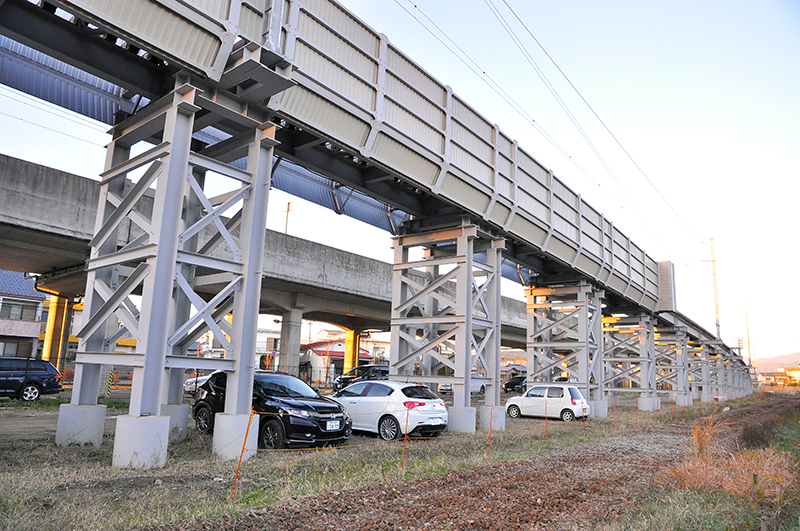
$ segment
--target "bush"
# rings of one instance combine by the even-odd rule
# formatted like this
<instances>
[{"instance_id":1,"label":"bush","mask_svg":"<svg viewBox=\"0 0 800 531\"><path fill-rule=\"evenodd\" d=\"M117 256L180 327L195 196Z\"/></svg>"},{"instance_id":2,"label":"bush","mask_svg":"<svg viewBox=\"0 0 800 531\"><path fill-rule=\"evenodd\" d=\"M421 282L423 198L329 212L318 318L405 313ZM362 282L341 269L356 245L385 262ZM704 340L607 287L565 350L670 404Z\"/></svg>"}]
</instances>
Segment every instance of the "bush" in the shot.
<instances>
[{"instance_id":1,"label":"bush","mask_svg":"<svg viewBox=\"0 0 800 531\"><path fill-rule=\"evenodd\" d=\"M739 438L739 445L745 448L765 448L771 445L775 438L775 428L773 423L758 423L756 424L745 425Z\"/></svg>"}]
</instances>

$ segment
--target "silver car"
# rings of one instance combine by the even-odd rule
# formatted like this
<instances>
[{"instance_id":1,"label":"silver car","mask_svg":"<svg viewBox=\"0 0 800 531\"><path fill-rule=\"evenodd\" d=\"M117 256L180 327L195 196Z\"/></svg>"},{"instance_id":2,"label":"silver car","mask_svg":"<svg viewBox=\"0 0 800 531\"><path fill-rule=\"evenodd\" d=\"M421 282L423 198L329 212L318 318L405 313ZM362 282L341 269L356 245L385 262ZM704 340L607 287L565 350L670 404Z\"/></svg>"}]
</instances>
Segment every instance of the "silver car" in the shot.
<instances>
[{"instance_id":1,"label":"silver car","mask_svg":"<svg viewBox=\"0 0 800 531\"><path fill-rule=\"evenodd\" d=\"M516 418L523 416L558 418L568 422L578 417L588 417L590 412L589 405L578 388L572 385L558 384L546 384L542 383L530 388L522 395L507 400L506 411L509 417Z\"/></svg>"}]
</instances>

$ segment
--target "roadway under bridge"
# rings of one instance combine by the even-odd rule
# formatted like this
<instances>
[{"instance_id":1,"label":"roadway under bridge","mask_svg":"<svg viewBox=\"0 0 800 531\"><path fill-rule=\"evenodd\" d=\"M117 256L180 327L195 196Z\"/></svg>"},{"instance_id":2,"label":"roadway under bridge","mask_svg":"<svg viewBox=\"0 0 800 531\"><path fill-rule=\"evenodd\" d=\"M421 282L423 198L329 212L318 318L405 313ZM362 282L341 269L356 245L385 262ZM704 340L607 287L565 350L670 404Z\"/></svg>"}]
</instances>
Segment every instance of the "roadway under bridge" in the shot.
<instances>
[{"instance_id":1,"label":"roadway under bridge","mask_svg":"<svg viewBox=\"0 0 800 531\"><path fill-rule=\"evenodd\" d=\"M668 385L677 401L708 400L720 390L734 397L750 392L750 374L739 355L676 310L671 263L657 262L496 126L372 29L333 0L186 0L128 0L124 11L117 4L78 0L7 0L0 4L4 83L112 125L86 268L85 311L72 404L61 409L57 440L95 442L88 428L103 411L95 396L101 364L113 359L135 367L130 413L118 421L113 464L124 467L164 466L169 433L188 416L179 396L187 344L206 329L231 339L225 344L229 392L214 435L214 452L222 458L238 457L229 448L255 448L255 439L244 441L251 401L252 362L264 267L264 225L269 187L279 184L278 169L287 163L295 175L280 184L286 190L394 232L391 315L390 377L454 383L454 405L450 410L450 430L469 432L492 422L496 430L505 424L501 409L490 419L491 406L499 404L500 278L504 276L526 284L528 297L526 338L528 375L547 380L564 370L576 378L597 414L604 414L609 392L635 388L641 409L660 408L656 391ZM470 375L477 369L492 381L479 414L470 404ZM137 353L122 361L113 351L114 338L126 331L137 337ZM130 221L141 234L121 244L120 235ZM212 195L205 184L213 179L228 186ZM148 194L154 199L150 215L138 207ZM133 307L128 296L141 293L141 308Z\"/></svg>"}]
</instances>

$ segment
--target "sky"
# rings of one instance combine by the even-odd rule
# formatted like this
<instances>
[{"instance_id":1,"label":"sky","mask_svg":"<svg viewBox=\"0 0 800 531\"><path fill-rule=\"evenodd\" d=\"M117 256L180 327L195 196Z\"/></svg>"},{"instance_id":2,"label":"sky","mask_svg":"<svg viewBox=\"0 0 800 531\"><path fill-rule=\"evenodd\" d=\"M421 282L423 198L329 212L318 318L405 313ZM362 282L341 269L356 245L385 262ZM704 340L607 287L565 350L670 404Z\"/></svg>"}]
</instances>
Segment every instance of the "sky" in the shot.
<instances>
[{"instance_id":1,"label":"sky","mask_svg":"<svg viewBox=\"0 0 800 531\"><path fill-rule=\"evenodd\" d=\"M770 357L800 351L800 296L797 204L800 190L800 4L792 0L732 1L721 0L657 2L609 0L605 2L512 0L342 0L344 6L498 126L657 261L670 260L676 265L677 309L714 334L715 305L711 239L715 250L721 336L729 346L741 339L753 357ZM107 127L0 86L0 149L2 153L94 178L102 171ZM283 231L286 226L286 205L289 201L288 233L390 262L391 240L388 234L274 190L270 194L268 228ZM522 287L506 283L503 295L521 299ZM519 47L500 22L499 16L516 37Z\"/></svg>"}]
</instances>

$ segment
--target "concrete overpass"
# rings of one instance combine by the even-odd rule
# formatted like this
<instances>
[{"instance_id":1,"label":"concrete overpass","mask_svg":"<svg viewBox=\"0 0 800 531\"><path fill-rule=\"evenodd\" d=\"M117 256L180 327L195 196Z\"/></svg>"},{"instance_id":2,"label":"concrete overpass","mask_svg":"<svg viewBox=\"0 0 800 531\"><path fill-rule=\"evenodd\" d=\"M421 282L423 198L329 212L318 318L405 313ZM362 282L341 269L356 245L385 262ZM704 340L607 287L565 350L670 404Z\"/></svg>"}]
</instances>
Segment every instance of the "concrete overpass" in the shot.
<instances>
[{"instance_id":1,"label":"concrete overpass","mask_svg":"<svg viewBox=\"0 0 800 531\"><path fill-rule=\"evenodd\" d=\"M94 228L100 182L0 154L0 243L7 251L0 258L0 268L40 274L39 285L67 297L83 294L86 286L85 265ZM282 315L286 326L296 326L296 339L288 342L289 348L299 348L299 318L331 323L349 330L388 330L390 318L392 267L386 263L278 232L266 230L260 314ZM504 345L525 348L525 303L509 298L502 298L502 336ZM126 235L117 244L121 246L140 235L141 229L127 220L120 234ZM220 282L211 279L197 290L209 298L218 291ZM152 197L145 197L137 207L148 217L152 209ZM206 230L200 241L206 241L211 237ZM225 252L219 252L220 258L229 258Z\"/></svg>"}]
</instances>

